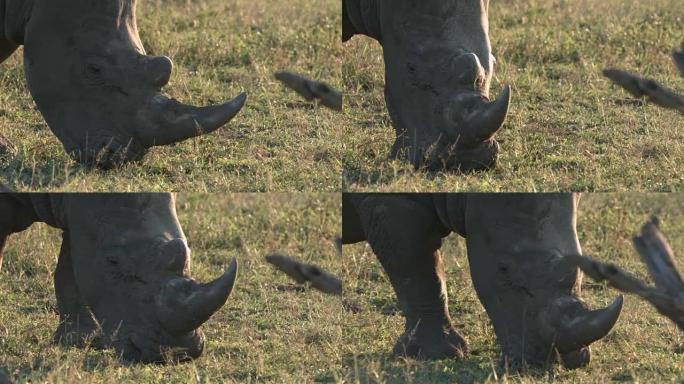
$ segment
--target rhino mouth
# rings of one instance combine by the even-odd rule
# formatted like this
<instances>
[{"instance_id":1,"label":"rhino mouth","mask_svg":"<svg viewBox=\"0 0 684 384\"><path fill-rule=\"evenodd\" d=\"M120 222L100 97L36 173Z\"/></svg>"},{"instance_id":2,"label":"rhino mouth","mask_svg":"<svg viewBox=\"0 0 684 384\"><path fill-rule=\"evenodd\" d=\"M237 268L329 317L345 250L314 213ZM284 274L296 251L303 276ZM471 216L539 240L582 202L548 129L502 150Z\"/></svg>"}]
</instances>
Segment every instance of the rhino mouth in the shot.
<instances>
[{"instance_id":1,"label":"rhino mouth","mask_svg":"<svg viewBox=\"0 0 684 384\"><path fill-rule=\"evenodd\" d=\"M437 102L432 117L420 119L423 123L417 122L408 109L400 114L393 112L399 109L387 104L396 127L414 127L407 129L398 129L402 133L395 143L390 157L406 156L401 153L408 154L408 158L415 168L433 172L444 171L467 172L491 169L496 165L500 146L494 137L503 126L507 117L511 100L511 88L507 84L498 99L491 101L482 93L475 90L457 90L449 97L442 98L443 102Z\"/></svg>"},{"instance_id":2,"label":"rhino mouth","mask_svg":"<svg viewBox=\"0 0 684 384\"><path fill-rule=\"evenodd\" d=\"M500 147L497 141L492 139L471 148L465 147L459 147L457 143L448 142L450 141L442 136L437 142L427 149L419 149L413 160L413 164L416 169L421 169L431 172L447 171L464 173L480 171L491 169L495 167L497 162Z\"/></svg>"},{"instance_id":3,"label":"rhino mouth","mask_svg":"<svg viewBox=\"0 0 684 384\"><path fill-rule=\"evenodd\" d=\"M130 363L159 364L176 363L188 362L201 356L205 343L205 337L201 331L195 330L184 336L180 337L175 337L168 335L163 335L164 342L156 341L151 341L142 337L137 333L133 333L117 343L115 348L123 361Z\"/></svg>"}]
</instances>

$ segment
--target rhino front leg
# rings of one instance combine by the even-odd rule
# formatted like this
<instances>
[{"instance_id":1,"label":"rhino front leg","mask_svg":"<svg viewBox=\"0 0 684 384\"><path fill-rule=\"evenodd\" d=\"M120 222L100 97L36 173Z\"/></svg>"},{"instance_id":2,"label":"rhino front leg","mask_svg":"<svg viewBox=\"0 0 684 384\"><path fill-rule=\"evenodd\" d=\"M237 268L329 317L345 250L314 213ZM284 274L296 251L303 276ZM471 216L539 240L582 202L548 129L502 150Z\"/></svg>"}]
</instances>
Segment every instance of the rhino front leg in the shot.
<instances>
[{"instance_id":1,"label":"rhino front leg","mask_svg":"<svg viewBox=\"0 0 684 384\"><path fill-rule=\"evenodd\" d=\"M57 266L55 272L54 282L58 308L60 319L60 323L53 337L55 343L69 345L82 346L86 340L98 327L91 312L83 302L75 280L71 256L69 234L65 230L64 234Z\"/></svg>"},{"instance_id":2,"label":"rhino front leg","mask_svg":"<svg viewBox=\"0 0 684 384\"><path fill-rule=\"evenodd\" d=\"M11 234L23 231L28 228L31 224L37 220L35 213L32 208L27 194L5 193L0 193L0 271L2 267L3 255L4 247L7 239ZM4 187L0 183L0 190Z\"/></svg>"},{"instance_id":3,"label":"rhino front leg","mask_svg":"<svg viewBox=\"0 0 684 384\"><path fill-rule=\"evenodd\" d=\"M396 355L427 359L462 358L467 352L466 342L453 326L448 312L446 286L443 267L439 250L444 229L440 227L438 219L432 209L400 196L380 196L367 198L359 209L361 222L368 241L390 279L402 310L406 318L405 330L393 349Z\"/></svg>"}]
</instances>

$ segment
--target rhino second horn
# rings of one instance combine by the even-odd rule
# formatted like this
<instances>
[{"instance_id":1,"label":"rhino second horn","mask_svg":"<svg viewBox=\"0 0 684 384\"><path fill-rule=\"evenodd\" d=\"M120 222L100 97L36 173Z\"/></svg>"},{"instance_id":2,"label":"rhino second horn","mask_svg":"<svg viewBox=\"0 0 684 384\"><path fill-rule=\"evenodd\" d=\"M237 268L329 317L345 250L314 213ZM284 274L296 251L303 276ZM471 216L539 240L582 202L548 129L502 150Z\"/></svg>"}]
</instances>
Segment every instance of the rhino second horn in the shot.
<instances>
[{"instance_id":1,"label":"rhino second horn","mask_svg":"<svg viewBox=\"0 0 684 384\"><path fill-rule=\"evenodd\" d=\"M197 107L183 104L161 95L154 96L150 103L150 110L144 112L144 116L140 116L142 130L139 134L141 141L148 146L168 145L213 132L227 123L235 117L243 107L248 96L244 91L234 99L222 104L203 107Z\"/></svg>"},{"instance_id":2,"label":"rhino second horn","mask_svg":"<svg viewBox=\"0 0 684 384\"><path fill-rule=\"evenodd\" d=\"M470 130L468 135L467 133L464 138L468 143L477 144L490 139L502 128L507 116L511 99L511 86L505 85L501 94L497 100L486 104L472 113L468 117L465 122L466 129Z\"/></svg>"},{"instance_id":3,"label":"rhino second horn","mask_svg":"<svg viewBox=\"0 0 684 384\"><path fill-rule=\"evenodd\" d=\"M187 269L189 261L190 252L185 241L181 239L174 239L167 242L160 248L159 255L161 259L160 263L163 268L170 271L181 273Z\"/></svg>"},{"instance_id":4,"label":"rhino second horn","mask_svg":"<svg viewBox=\"0 0 684 384\"><path fill-rule=\"evenodd\" d=\"M177 278L168 282L162 290L162 296L157 301L157 312L161 325L169 332L173 334L179 334L193 331L206 321L226 303L232 291L237 276L238 264L234 258L230 265L223 275L210 283L198 284L191 281L192 287L187 290L177 288L179 280L183 280L181 284L189 282L187 279Z\"/></svg>"},{"instance_id":5,"label":"rhino second horn","mask_svg":"<svg viewBox=\"0 0 684 384\"><path fill-rule=\"evenodd\" d=\"M555 341L556 348L561 352L577 350L590 344L606 336L616 323L620 315L623 304L623 295L618 295L613 303L605 308L591 311L587 310L584 314L579 315L568 324L564 324L559 331Z\"/></svg>"}]
</instances>

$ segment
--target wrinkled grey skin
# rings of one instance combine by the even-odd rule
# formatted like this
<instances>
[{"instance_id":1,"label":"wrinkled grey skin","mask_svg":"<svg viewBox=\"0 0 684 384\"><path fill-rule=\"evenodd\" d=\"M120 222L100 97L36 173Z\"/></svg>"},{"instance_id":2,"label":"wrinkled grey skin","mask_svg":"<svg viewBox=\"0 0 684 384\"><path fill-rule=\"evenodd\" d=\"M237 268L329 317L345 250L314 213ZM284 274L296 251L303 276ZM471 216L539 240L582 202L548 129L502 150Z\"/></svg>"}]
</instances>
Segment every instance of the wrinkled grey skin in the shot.
<instances>
[{"instance_id":1,"label":"wrinkled grey skin","mask_svg":"<svg viewBox=\"0 0 684 384\"><path fill-rule=\"evenodd\" d=\"M63 240L54 279L60 322L54 337L55 341L70 345L83 345L94 335L93 345L100 347L113 347L126 362L157 362L180 361L201 356L206 338L198 327L227 301L235 280L238 265L234 261L224 275L209 284L200 284L191 279L189 273L190 251L175 213L175 197L167 194L32 194L0 194L0 266L2 259L2 250L9 235L25 230L35 222L43 222L63 230Z\"/></svg>"},{"instance_id":2,"label":"wrinkled grey skin","mask_svg":"<svg viewBox=\"0 0 684 384\"><path fill-rule=\"evenodd\" d=\"M246 99L245 93L224 104L201 108L184 105L159 93L161 88L169 82L173 66L169 57L147 56L138 34L136 22L136 0L0 0L0 62L9 57L18 46L24 45L24 65L28 86L37 106L52 131L62 143L67 152L78 161L107 168L129 161L141 160L148 148L157 145L167 145L216 130L232 119L243 106Z\"/></svg>"},{"instance_id":3,"label":"wrinkled grey skin","mask_svg":"<svg viewBox=\"0 0 684 384\"><path fill-rule=\"evenodd\" d=\"M488 33L489 0L343 0L343 41L349 40L354 34L363 34L378 40L383 47L386 79L385 96L387 107L398 136L391 152L391 157L404 157L417 167L424 167L429 170L477 170L490 168L495 165L499 148L494 136L504 123L510 101L510 87L506 87L496 102L489 102L489 91L494 64Z\"/></svg>"},{"instance_id":4,"label":"wrinkled grey skin","mask_svg":"<svg viewBox=\"0 0 684 384\"><path fill-rule=\"evenodd\" d=\"M622 305L621 296L607 309L590 311L580 298L581 276L578 269L564 261L564 255L580 255L581 251L575 228L578 197L568 194L549 195L539 194L426 194L404 195L345 194L343 198L343 240L345 244L368 241L388 275L406 319L405 331L394 347L395 354L429 359L462 358L469 352L465 339L453 326L448 312L446 283L439 249L443 238L453 231L465 238L474 287L491 320L506 363L518 366L523 363L536 365L553 362L558 356L566 367L575 368L588 364L590 359L589 344L605 336L617 321Z\"/></svg>"}]
</instances>

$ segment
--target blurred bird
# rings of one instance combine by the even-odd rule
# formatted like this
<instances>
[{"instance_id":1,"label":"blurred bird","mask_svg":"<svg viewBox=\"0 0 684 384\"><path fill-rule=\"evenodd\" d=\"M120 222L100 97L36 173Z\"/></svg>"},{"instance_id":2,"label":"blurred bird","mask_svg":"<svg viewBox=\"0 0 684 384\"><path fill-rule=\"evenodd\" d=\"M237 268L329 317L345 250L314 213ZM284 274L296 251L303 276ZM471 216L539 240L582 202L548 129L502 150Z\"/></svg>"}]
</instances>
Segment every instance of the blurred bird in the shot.
<instances>
[{"instance_id":1,"label":"blurred bird","mask_svg":"<svg viewBox=\"0 0 684 384\"><path fill-rule=\"evenodd\" d=\"M336 90L325 83L312 80L298 74L286 71L275 72L275 77L285 85L299 94L308 101L319 100L321 104L331 109L338 111L342 111L343 107L343 102L342 93Z\"/></svg>"}]
</instances>

